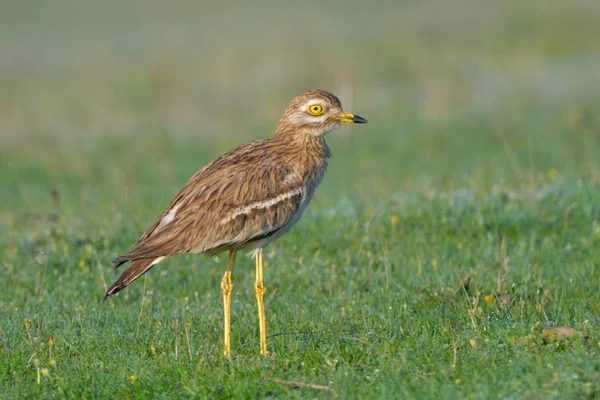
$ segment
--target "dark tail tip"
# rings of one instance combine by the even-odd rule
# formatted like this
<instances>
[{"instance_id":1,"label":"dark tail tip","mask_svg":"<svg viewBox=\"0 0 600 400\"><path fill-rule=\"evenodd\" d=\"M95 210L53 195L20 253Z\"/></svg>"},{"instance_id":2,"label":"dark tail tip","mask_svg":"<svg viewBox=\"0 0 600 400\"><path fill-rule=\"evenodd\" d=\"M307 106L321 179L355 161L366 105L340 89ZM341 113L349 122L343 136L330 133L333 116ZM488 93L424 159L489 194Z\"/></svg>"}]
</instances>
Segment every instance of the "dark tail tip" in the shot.
<instances>
[{"instance_id":1,"label":"dark tail tip","mask_svg":"<svg viewBox=\"0 0 600 400\"><path fill-rule=\"evenodd\" d=\"M149 270L157 259L150 258L148 259L143 259L135 260L129 265L127 267L105 293L104 300L123 289ZM118 258L118 262L124 261ZM130 260L126 260L125 262Z\"/></svg>"},{"instance_id":2,"label":"dark tail tip","mask_svg":"<svg viewBox=\"0 0 600 400\"><path fill-rule=\"evenodd\" d=\"M103 301L105 301L111 296L121 290L122 287L113 284L106 292L103 298Z\"/></svg>"}]
</instances>

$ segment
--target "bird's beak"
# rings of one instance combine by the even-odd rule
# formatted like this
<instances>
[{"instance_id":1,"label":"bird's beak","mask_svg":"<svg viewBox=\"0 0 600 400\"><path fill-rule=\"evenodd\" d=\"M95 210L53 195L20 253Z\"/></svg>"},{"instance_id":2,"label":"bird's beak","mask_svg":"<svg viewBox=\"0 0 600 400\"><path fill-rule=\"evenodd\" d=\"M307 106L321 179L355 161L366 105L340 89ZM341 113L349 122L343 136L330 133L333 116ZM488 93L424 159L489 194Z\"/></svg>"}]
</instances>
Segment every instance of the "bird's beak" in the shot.
<instances>
[{"instance_id":1,"label":"bird's beak","mask_svg":"<svg viewBox=\"0 0 600 400\"><path fill-rule=\"evenodd\" d=\"M340 121L340 122L351 123L367 123L368 121L360 116L345 112L341 112L334 117Z\"/></svg>"}]
</instances>

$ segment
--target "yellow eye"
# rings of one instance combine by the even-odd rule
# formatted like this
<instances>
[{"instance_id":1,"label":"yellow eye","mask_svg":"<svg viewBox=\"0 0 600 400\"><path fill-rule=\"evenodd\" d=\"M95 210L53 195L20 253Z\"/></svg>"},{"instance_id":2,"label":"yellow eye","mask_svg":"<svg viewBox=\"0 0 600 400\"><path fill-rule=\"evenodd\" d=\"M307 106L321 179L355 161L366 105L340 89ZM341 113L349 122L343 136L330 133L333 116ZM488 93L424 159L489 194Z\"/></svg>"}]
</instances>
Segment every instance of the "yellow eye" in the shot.
<instances>
[{"instance_id":1,"label":"yellow eye","mask_svg":"<svg viewBox=\"0 0 600 400\"><path fill-rule=\"evenodd\" d=\"M325 109L321 104L313 104L308 107L308 112L313 115L316 116L322 115Z\"/></svg>"}]
</instances>

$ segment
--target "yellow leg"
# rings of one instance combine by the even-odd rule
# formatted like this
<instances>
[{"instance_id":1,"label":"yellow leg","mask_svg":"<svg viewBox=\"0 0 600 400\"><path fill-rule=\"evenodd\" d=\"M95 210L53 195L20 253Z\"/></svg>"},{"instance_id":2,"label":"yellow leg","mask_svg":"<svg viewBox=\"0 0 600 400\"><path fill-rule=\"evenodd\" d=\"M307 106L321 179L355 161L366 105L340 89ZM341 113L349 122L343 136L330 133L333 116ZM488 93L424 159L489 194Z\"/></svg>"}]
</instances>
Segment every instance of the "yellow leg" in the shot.
<instances>
[{"instance_id":1,"label":"yellow leg","mask_svg":"<svg viewBox=\"0 0 600 400\"><path fill-rule=\"evenodd\" d=\"M259 322L260 342L260 351L262 355L266 355L268 353L267 349L266 340L266 318L264 306L264 295L266 291L263 281L263 267L262 248L256 255L256 272L255 293L258 305Z\"/></svg>"},{"instance_id":2,"label":"yellow leg","mask_svg":"<svg viewBox=\"0 0 600 400\"><path fill-rule=\"evenodd\" d=\"M228 259L228 264L227 269L222 279L221 286L223 295L224 311L224 356L229 359L230 356L230 333L231 311L231 294L234 286L233 285L231 277L235 261L235 252L230 251Z\"/></svg>"}]
</instances>

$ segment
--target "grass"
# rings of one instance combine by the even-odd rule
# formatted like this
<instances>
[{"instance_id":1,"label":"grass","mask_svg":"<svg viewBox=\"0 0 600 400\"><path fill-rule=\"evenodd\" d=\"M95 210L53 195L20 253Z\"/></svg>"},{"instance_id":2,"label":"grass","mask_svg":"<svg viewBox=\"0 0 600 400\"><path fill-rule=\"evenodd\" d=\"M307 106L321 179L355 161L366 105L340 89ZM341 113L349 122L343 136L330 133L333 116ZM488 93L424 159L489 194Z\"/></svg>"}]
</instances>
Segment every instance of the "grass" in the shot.
<instances>
[{"instance_id":1,"label":"grass","mask_svg":"<svg viewBox=\"0 0 600 400\"><path fill-rule=\"evenodd\" d=\"M594 398L600 396L600 193L598 93L593 84L598 72L598 6L590 2L533 1L492 3L432 1L356 4L305 2L273 9L265 2L251 7L241 2L231 9L185 2L166 10L159 2L98 5L61 1L47 4L4 3L0 9L0 90L0 271L6 284L0 295L0 398L117 398L165 397L170 398ZM234 273L232 360L222 359L222 308L219 286L226 260L186 255L173 257L104 304L101 295L116 276L109 261L129 247L195 170L216 156L242 142L270 135L284 106L298 91L319 86L341 95L345 108L369 119L371 124L334 131L327 139L334 153L330 169L304 217L290 233L266 249L267 318L271 356L259 356L253 261L242 257ZM547 329L564 326L574 329L569 338L554 338Z\"/></svg>"}]
</instances>

